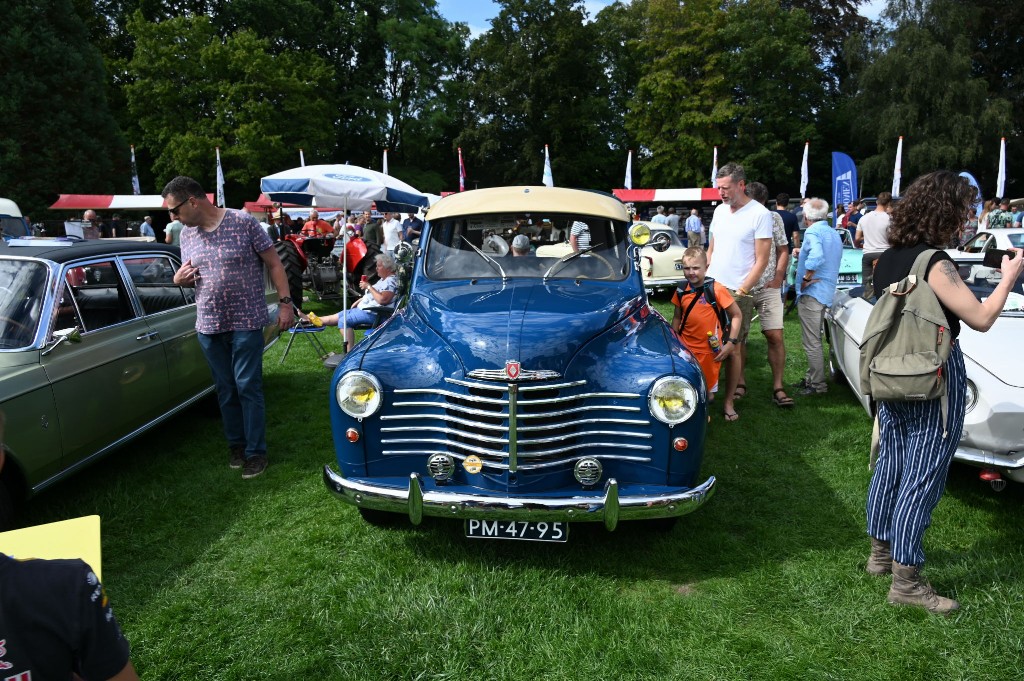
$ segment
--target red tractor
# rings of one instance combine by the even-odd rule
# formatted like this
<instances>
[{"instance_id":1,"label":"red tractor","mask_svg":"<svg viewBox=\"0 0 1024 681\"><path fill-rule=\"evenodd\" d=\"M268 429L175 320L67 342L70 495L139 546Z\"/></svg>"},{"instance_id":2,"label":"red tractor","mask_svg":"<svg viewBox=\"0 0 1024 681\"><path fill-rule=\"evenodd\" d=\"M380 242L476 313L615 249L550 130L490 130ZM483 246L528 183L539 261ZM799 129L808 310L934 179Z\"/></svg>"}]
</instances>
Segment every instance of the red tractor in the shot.
<instances>
[{"instance_id":1,"label":"red tractor","mask_svg":"<svg viewBox=\"0 0 1024 681\"><path fill-rule=\"evenodd\" d=\"M340 249L335 249L336 237L309 237L296 234L285 235L275 246L288 275L290 295L297 305L303 298L303 289L308 289L319 299L340 298L342 294L343 271L347 277L350 296L360 297L357 286L360 276L375 274L374 258L380 251L376 244L366 242L357 234L350 230L345 252L345 264L340 259Z\"/></svg>"}]
</instances>

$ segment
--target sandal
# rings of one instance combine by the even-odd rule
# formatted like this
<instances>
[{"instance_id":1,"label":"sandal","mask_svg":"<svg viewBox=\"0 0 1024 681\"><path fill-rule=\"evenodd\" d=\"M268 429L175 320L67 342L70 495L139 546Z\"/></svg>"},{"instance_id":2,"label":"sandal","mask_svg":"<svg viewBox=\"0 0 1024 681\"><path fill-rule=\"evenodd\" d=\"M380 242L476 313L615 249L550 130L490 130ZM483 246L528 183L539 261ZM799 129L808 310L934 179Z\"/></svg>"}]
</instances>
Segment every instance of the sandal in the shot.
<instances>
[{"instance_id":1,"label":"sandal","mask_svg":"<svg viewBox=\"0 0 1024 681\"><path fill-rule=\"evenodd\" d=\"M725 410L724 414L725 420L731 422L735 421L739 419L739 414L734 411L730 412Z\"/></svg>"},{"instance_id":2,"label":"sandal","mask_svg":"<svg viewBox=\"0 0 1024 681\"><path fill-rule=\"evenodd\" d=\"M740 399L744 397L747 393L747 386L742 383L738 384L734 393L734 399Z\"/></svg>"},{"instance_id":3,"label":"sandal","mask_svg":"<svg viewBox=\"0 0 1024 681\"><path fill-rule=\"evenodd\" d=\"M791 408L795 406L795 401L787 395L784 389L780 388L773 391L772 401L777 407L784 408Z\"/></svg>"}]
</instances>

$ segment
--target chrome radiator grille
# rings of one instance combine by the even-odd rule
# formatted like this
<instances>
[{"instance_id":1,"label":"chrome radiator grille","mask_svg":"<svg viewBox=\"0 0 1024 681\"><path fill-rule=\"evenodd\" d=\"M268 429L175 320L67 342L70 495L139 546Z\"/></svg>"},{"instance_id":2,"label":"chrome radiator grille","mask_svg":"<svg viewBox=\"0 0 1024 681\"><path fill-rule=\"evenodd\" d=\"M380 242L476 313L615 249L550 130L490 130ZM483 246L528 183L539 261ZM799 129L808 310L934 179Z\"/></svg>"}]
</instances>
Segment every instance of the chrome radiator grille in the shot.
<instances>
[{"instance_id":1,"label":"chrome radiator grille","mask_svg":"<svg viewBox=\"0 0 1024 681\"><path fill-rule=\"evenodd\" d=\"M650 460L650 423L642 409L643 397L633 393L587 392L586 381L517 383L445 379L450 386L445 390L397 389L392 402L381 417L383 455L447 453L460 460L474 454L481 459L485 469L524 471L570 466L583 455L606 460L646 462Z\"/></svg>"}]
</instances>

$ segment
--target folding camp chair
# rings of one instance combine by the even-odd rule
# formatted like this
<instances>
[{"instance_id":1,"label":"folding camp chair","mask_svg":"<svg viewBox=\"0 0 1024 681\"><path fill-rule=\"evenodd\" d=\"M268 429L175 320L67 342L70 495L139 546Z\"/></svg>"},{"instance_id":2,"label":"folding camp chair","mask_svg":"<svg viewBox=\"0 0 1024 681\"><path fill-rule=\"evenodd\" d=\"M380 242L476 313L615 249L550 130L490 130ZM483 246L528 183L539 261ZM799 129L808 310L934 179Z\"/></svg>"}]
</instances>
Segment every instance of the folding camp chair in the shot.
<instances>
[{"instance_id":1,"label":"folding camp chair","mask_svg":"<svg viewBox=\"0 0 1024 681\"><path fill-rule=\"evenodd\" d=\"M317 353L320 360L322 360L328 356L328 353L317 335L325 330L326 327L320 327L314 326L303 320L296 318L296 322L286 331L289 335L289 339L284 351L280 359L279 364L283 364L291 348L296 336L300 335L306 338Z\"/></svg>"}]
</instances>

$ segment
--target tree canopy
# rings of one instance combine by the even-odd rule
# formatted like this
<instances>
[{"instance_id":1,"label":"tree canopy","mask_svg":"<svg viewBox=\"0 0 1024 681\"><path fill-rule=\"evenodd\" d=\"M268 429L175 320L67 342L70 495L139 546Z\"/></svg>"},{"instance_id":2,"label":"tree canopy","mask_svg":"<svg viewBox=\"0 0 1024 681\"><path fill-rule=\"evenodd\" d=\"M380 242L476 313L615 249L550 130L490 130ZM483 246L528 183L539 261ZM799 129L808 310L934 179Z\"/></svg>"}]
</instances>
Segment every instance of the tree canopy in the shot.
<instances>
[{"instance_id":1,"label":"tree canopy","mask_svg":"<svg viewBox=\"0 0 1024 681\"><path fill-rule=\"evenodd\" d=\"M1019 31L1024 5L1003 0L889 0L881 21L870 22L858 12L863 0L619 0L592 16L585 0L502 0L488 29L471 39L468 27L442 18L435 0L56 0L3 4L0 64L4 88L0 165L3 192L35 213L61 192L103 193L129 190L128 140L135 144L144 191L155 191L174 174L187 173L213 186L215 146L220 148L231 204L256 196L259 177L296 165L301 147L308 162L348 162L377 169L387 148L391 173L425 191L438 193L458 187L457 148L464 150L469 186L541 182L544 145L550 146L555 184L607 190L621 185L626 154L633 149L636 186L708 186L714 146L721 162L737 161L774 191L797 192L803 143L812 143L810 192L828 194L830 151L846 151L859 163L867 194L889 186L898 136L904 136L904 178L940 167L972 171L988 195L994 190L999 137L1008 138L1008 192L1020 194L1016 160L1024 157L1024 52Z\"/></svg>"}]
</instances>

